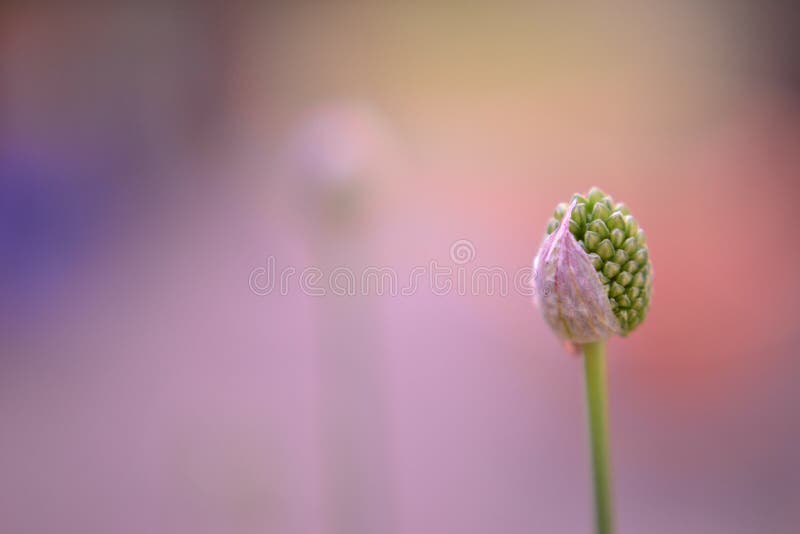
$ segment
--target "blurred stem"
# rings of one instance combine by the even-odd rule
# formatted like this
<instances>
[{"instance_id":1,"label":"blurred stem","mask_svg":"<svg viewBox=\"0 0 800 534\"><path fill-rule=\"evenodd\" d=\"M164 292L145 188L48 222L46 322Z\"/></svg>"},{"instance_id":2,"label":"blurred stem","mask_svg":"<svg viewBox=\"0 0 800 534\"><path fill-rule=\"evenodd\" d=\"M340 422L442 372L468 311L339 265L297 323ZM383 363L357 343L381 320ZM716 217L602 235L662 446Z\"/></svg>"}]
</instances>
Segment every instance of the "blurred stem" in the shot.
<instances>
[{"instance_id":1,"label":"blurred stem","mask_svg":"<svg viewBox=\"0 0 800 534\"><path fill-rule=\"evenodd\" d=\"M613 526L611 490L611 477L609 459L608 434L608 417L606 383L605 341L583 344L588 419L592 456L595 508L595 522L597 534L612 534Z\"/></svg>"}]
</instances>

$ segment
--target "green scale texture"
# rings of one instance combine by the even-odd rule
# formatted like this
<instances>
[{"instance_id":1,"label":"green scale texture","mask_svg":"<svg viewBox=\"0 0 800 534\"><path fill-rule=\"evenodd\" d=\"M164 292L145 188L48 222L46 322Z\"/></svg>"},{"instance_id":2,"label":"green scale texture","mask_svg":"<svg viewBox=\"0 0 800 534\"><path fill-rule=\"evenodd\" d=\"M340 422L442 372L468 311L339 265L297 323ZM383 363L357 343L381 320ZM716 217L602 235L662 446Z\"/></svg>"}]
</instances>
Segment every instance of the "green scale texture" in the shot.
<instances>
[{"instance_id":1,"label":"green scale texture","mask_svg":"<svg viewBox=\"0 0 800 534\"><path fill-rule=\"evenodd\" d=\"M572 197L577 201L569 222L569 231L588 254L607 293L611 307L618 319L624 336L634 330L645 318L649 307L652 290L653 269L650 260L644 232L624 204L613 202L612 198L596 188L592 188L586 196L577 194ZM547 235L551 234L559 225L567 210L567 203L560 203L547 227Z\"/></svg>"}]
</instances>

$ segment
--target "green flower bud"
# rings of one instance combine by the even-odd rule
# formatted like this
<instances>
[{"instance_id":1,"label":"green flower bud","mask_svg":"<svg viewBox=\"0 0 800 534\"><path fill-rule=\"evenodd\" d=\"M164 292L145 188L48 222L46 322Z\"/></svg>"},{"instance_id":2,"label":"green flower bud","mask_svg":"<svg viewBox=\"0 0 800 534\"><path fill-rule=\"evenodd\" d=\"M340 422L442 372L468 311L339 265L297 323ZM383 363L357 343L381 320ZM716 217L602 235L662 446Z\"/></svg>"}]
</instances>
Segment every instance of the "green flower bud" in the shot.
<instances>
[{"instance_id":1,"label":"green flower bud","mask_svg":"<svg viewBox=\"0 0 800 534\"><path fill-rule=\"evenodd\" d=\"M622 265L626 264L628 261L628 256L623 250L617 249L614 254L612 260L615 263Z\"/></svg>"},{"instance_id":2,"label":"green flower bud","mask_svg":"<svg viewBox=\"0 0 800 534\"><path fill-rule=\"evenodd\" d=\"M587 225L587 230L594 232L599 235L603 239L609 237L610 231L606 224L602 219L596 219Z\"/></svg>"},{"instance_id":3,"label":"green flower bud","mask_svg":"<svg viewBox=\"0 0 800 534\"><path fill-rule=\"evenodd\" d=\"M627 261L624 266L624 270L632 274L638 271L640 267L639 264L634 261Z\"/></svg>"},{"instance_id":4,"label":"green flower bud","mask_svg":"<svg viewBox=\"0 0 800 534\"><path fill-rule=\"evenodd\" d=\"M608 208L605 204L601 203L596 203L592 209L591 218L593 220L605 220L609 218L610 212Z\"/></svg>"},{"instance_id":5,"label":"green flower bud","mask_svg":"<svg viewBox=\"0 0 800 534\"><path fill-rule=\"evenodd\" d=\"M625 293L625 288L621 285L615 281L611 284L609 292L609 296L612 300L621 295Z\"/></svg>"},{"instance_id":6,"label":"green flower bud","mask_svg":"<svg viewBox=\"0 0 800 534\"><path fill-rule=\"evenodd\" d=\"M603 260L598 254L594 253L588 253L589 257L592 263L596 270L599 270L603 268L604 261Z\"/></svg>"},{"instance_id":7,"label":"green flower bud","mask_svg":"<svg viewBox=\"0 0 800 534\"><path fill-rule=\"evenodd\" d=\"M633 281L633 277L628 271L623 271L617 275L616 280L621 286L627 287Z\"/></svg>"},{"instance_id":8,"label":"green flower bud","mask_svg":"<svg viewBox=\"0 0 800 534\"><path fill-rule=\"evenodd\" d=\"M606 223L609 229L619 229L623 230L626 228L626 224L624 215L619 211L615 211L606 219Z\"/></svg>"},{"instance_id":9,"label":"green flower bud","mask_svg":"<svg viewBox=\"0 0 800 534\"><path fill-rule=\"evenodd\" d=\"M534 285L536 289L536 301L550 326L563 338L576 343L585 343L607 338L615 334L626 335L632 331L644 320L649 306L652 289L653 270L647 247L645 234L626 206L613 200L599 189L593 187L586 196L575 194L569 204L559 204L547 226L547 236L534 262ZM568 224L560 223L566 218Z\"/></svg>"},{"instance_id":10,"label":"green flower bud","mask_svg":"<svg viewBox=\"0 0 800 534\"><path fill-rule=\"evenodd\" d=\"M610 240L606 239L600 242L596 248L596 252L602 259L607 261L612 259L614 254L614 249L613 245Z\"/></svg>"},{"instance_id":11,"label":"green flower bud","mask_svg":"<svg viewBox=\"0 0 800 534\"><path fill-rule=\"evenodd\" d=\"M580 207L576 206L573 210L571 216L571 220L575 221L579 225L583 225L586 221L586 214L585 205L580 205Z\"/></svg>"},{"instance_id":12,"label":"green flower bud","mask_svg":"<svg viewBox=\"0 0 800 534\"><path fill-rule=\"evenodd\" d=\"M591 231L586 231L584 234L584 242L587 250L592 251L596 251L602 240L602 239L599 235Z\"/></svg>"},{"instance_id":13,"label":"green flower bud","mask_svg":"<svg viewBox=\"0 0 800 534\"><path fill-rule=\"evenodd\" d=\"M629 237L623 242L622 248L626 253L629 257L633 255L638 250L639 246L637 241L635 237ZM552 224L552 220L550 224Z\"/></svg>"},{"instance_id":14,"label":"green flower bud","mask_svg":"<svg viewBox=\"0 0 800 534\"><path fill-rule=\"evenodd\" d=\"M606 196L600 189L596 187L592 187L587 195L588 199L588 203L593 205L602 201L605 200Z\"/></svg>"},{"instance_id":15,"label":"green flower bud","mask_svg":"<svg viewBox=\"0 0 800 534\"><path fill-rule=\"evenodd\" d=\"M610 239L613 245L617 249L621 249L625 240L626 236L624 230L618 228L614 228L611 232Z\"/></svg>"},{"instance_id":16,"label":"green flower bud","mask_svg":"<svg viewBox=\"0 0 800 534\"><path fill-rule=\"evenodd\" d=\"M624 224L627 235L632 236L636 236L639 229L638 224L632 215L627 215L624 220Z\"/></svg>"},{"instance_id":17,"label":"green flower bud","mask_svg":"<svg viewBox=\"0 0 800 534\"><path fill-rule=\"evenodd\" d=\"M610 279L612 279L619 273L621 269L620 265L611 261L605 263L603 270L603 274Z\"/></svg>"}]
</instances>

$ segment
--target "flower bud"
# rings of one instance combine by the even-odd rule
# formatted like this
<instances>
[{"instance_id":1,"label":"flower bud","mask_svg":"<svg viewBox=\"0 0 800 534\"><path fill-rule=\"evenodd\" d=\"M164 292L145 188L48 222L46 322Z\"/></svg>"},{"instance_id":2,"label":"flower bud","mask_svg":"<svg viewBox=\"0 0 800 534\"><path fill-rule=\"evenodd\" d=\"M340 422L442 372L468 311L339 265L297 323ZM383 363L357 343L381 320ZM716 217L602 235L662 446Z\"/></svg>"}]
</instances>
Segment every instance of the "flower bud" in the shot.
<instances>
[{"instance_id":1,"label":"flower bud","mask_svg":"<svg viewBox=\"0 0 800 534\"><path fill-rule=\"evenodd\" d=\"M562 339L579 344L602 340L614 335L627 335L643 321L648 310L652 288L653 269L645 242L645 234L624 204L614 202L598 188L592 188L586 196L576 194L569 205L560 204L547 227L547 234L534 261L534 274L535 300L549 325Z\"/></svg>"}]
</instances>

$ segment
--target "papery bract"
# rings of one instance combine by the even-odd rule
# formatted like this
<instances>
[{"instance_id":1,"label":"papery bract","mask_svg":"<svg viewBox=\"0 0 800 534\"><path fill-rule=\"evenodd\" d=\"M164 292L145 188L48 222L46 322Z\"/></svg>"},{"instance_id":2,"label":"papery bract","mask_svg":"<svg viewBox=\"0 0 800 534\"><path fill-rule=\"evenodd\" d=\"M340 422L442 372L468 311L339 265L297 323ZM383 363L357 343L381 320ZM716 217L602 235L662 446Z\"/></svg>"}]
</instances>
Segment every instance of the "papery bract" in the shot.
<instances>
[{"instance_id":1,"label":"papery bract","mask_svg":"<svg viewBox=\"0 0 800 534\"><path fill-rule=\"evenodd\" d=\"M570 342L581 344L602 340L623 333L619 323L611 307L607 291L600 279L590 257L568 229L571 217L577 201L573 199L556 230L546 237L535 258L533 268L533 281L535 292L535 302L542 312L546 321L559 337Z\"/></svg>"}]
</instances>

